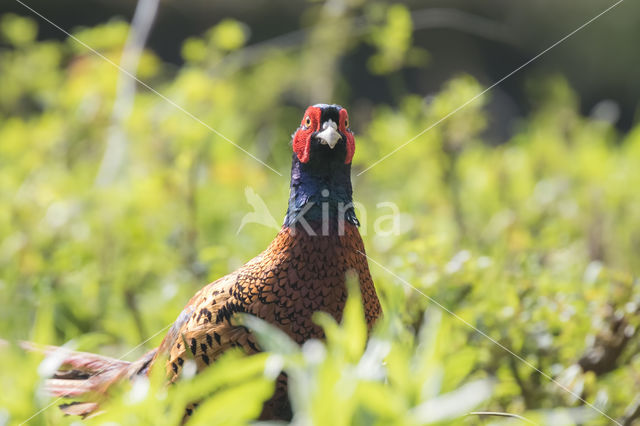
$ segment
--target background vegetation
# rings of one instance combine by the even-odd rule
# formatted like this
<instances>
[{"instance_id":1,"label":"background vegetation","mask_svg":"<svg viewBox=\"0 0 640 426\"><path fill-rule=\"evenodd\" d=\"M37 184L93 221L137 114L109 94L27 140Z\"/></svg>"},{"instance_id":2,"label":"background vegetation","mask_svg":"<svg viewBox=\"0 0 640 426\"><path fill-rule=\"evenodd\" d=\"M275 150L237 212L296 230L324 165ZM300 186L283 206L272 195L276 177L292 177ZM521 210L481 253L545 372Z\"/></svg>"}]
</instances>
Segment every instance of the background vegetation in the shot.
<instances>
[{"instance_id":1,"label":"background vegetation","mask_svg":"<svg viewBox=\"0 0 640 426\"><path fill-rule=\"evenodd\" d=\"M357 174L479 93L493 81L480 82L469 74L457 74L427 97L407 84L405 72L437 67L427 50L413 42L413 22L407 6L376 3L333 8L311 3L304 18L308 31L296 47L266 47L258 57L248 45L250 26L229 18L182 43L180 64L170 63L148 49L141 54L136 75L172 102L138 84L135 93L120 91L126 80L109 61L119 64L130 28L122 19L73 30L73 35L104 57L71 40L39 39L36 20L6 13L0 20L0 336L11 341L26 339L49 344L63 344L118 357L145 341L125 358L133 359L159 343L163 335L154 333L171 323L196 289L236 268L265 247L274 235L273 229L250 224L237 233L243 215L252 209L245 198L246 186L260 195L276 218L284 217L288 192L289 140L306 103L326 101L347 105L358 138L354 169L355 198L372 213L379 202L396 202L401 212L400 235L377 237L370 226L364 240L370 256L384 266L370 265L386 314L368 343L355 293L342 326L320 316L328 343L312 342L300 349L260 322L253 324L271 353L246 359L232 352L201 376L186 379L167 390L161 372L114 392L106 414L82 423L176 423L190 399L212 394L193 419L193 424L242 423L257 416L262 401L269 397L276 373L282 365L293 379L295 421L319 424L363 424L494 423L501 419L466 414L474 410L509 412L544 424L611 424L591 405L623 423L637 415L640 390L639 288L640 248L640 125L615 128L616 104L605 102L587 116L568 80L558 73L528 79L525 88L531 111L516 119L505 140L494 136L501 115L489 112L490 91L366 173ZM19 424L52 402L40 389L48 370L39 357L9 346L0 351L0 424ZM392 99L382 102L352 89L344 59L365 45L367 73L388 85ZM62 417L54 403L29 424L72 424L79 419ZM280 177L211 131L205 122L284 175ZM104 154L109 144L124 148L114 162ZM365 16L369 30L363 32L357 16ZM487 335L515 353L520 360L491 341Z\"/></svg>"}]
</instances>

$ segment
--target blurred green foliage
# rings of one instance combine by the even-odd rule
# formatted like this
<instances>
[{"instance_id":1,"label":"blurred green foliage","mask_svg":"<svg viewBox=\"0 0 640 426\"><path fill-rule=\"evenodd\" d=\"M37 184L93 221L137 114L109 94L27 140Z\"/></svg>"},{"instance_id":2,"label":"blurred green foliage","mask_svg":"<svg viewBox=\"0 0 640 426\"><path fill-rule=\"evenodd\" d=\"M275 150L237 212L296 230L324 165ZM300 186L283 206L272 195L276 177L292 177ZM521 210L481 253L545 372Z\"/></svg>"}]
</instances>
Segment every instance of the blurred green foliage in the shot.
<instances>
[{"instance_id":1,"label":"blurred green foliage","mask_svg":"<svg viewBox=\"0 0 640 426\"><path fill-rule=\"evenodd\" d=\"M236 233L242 217L250 209L243 196L250 185L277 217L284 217L288 192L289 140L306 102L338 102L349 107L358 142L354 168L355 198L367 208L392 200L401 209L401 234L388 237L366 232L365 241L371 257L460 317L455 319L381 268L371 265L385 315L368 342L356 293L352 293L342 325L319 314L328 342L311 342L300 349L260 321L251 323L271 353L249 358L230 353L203 374L166 388L159 370L146 382L124 384L105 407L107 413L85 423L176 423L188 402L211 394L197 411L192 423L243 423L258 415L260 405L273 391L273 379L282 365L291 378L295 419L322 424L368 424L483 423L483 418L465 415L474 409L515 413L546 424L605 424L609 421L459 320L475 326L616 419L640 390L637 326L640 235L640 126L622 136L606 122L581 116L571 87L560 77L530 83L534 108L510 141L497 145L482 133L491 120L479 98L359 177L358 173L457 108L484 89L471 76L458 76L431 99L400 92L398 108L353 100L340 78L340 56L358 42L372 45L370 72L388 74L407 66L424 66L427 55L411 46L410 23L402 6L369 9L381 25L364 39L344 44L344 32L352 27L349 11L318 10L311 35L301 50L270 50L258 61L247 63L242 55L248 29L232 19L183 44L184 65L176 69L145 50L137 74L142 80L285 175L278 176L154 93L140 87L124 126L128 148L119 178L106 186L95 183L111 124L119 70L75 42L36 41L35 21L10 15L0 18L0 89L0 336L9 340L27 339L49 344L63 344L118 357L173 321L196 289L234 269L263 249L275 234L271 229L251 225ZM41 391L40 357L9 347L0 351L0 424L22 422L51 402ZM614 318L624 317L629 340L608 374L576 373L575 364ZM75 31L74 35L117 64L129 27L118 20ZM29 424L69 424L79 420L63 417L53 404ZM128 357L132 359L163 339L160 333Z\"/></svg>"},{"instance_id":2,"label":"blurred green foliage","mask_svg":"<svg viewBox=\"0 0 640 426\"><path fill-rule=\"evenodd\" d=\"M371 12L374 16L379 13L384 15L383 25L374 28L370 35L372 45L377 48L377 53L371 56L369 60L369 67L374 74L386 74L400 69L407 65L419 66L425 64L428 57L427 52L412 45L412 23L409 11L403 5L397 4L385 10L381 7L374 8Z\"/></svg>"}]
</instances>

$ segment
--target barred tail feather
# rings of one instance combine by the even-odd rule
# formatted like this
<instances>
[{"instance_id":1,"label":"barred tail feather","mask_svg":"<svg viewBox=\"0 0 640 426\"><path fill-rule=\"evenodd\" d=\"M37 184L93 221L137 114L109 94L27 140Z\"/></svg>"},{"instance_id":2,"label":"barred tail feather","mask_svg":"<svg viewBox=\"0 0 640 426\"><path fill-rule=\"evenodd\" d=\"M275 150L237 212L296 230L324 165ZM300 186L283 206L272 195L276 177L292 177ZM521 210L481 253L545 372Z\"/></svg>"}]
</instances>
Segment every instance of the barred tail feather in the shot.
<instances>
[{"instance_id":1,"label":"barred tail feather","mask_svg":"<svg viewBox=\"0 0 640 426\"><path fill-rule=\"evenodd\" d=\"M30 342L20 342L20 346L25 350L44 354L56 369L51 378L46 381L45 386L46 391L53 396L64 398L74 398L85 397L93 401L73 402L60 405L61 410L66 414L77 415L85 417L95 412L98 408L97 400L101 399L112 385L123 380L131 379L136 375L145 375L158 349L153 349L135 362L130 362L95 354L70 350L63 347L47 346L40 345ZM7 343L0 339L0 346Z\"/></svg>"},{"instance_id":2,"label":"barred tail feather","mask_svg":"<svg viewBox=\"0 0 640 426\"><path fill-rule=\"evenodd\" d=\"M96 411L99 407L98 404L94 402L74 402L66 404L61 404L59 407L64 414L72 416L80 416L85 418L91 415L96 415L100 413Z\"/></svg>"}]
</instances>

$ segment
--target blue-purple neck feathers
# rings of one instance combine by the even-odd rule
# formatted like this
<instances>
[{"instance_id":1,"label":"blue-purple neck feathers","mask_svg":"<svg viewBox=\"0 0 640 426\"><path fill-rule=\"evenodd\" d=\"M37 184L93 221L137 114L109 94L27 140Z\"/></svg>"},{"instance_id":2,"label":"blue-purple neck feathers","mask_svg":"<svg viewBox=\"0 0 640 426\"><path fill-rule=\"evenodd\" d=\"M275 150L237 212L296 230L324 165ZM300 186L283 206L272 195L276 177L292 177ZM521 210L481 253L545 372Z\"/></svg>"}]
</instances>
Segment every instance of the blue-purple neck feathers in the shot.
<instances>
[{"instance_id":1,"label":"blue-purple neck feathers","mask_svg":"<svg viewBox=\"0 0 640 426\"><path fill-rule=\"evenodd\" d=\"M331 234L337 229L345 229L339 225L341 221L359 226L352 203L352 188L350 176L351 164L344 164L344 160L340 161L333 158L322 156L306 163L301 163L294 152L291 172L290 195L287 214L283 225L292 228L304 227L302 221L306 221L315 230L321 229L322 224Z\"/></svg>"}]
</instances>

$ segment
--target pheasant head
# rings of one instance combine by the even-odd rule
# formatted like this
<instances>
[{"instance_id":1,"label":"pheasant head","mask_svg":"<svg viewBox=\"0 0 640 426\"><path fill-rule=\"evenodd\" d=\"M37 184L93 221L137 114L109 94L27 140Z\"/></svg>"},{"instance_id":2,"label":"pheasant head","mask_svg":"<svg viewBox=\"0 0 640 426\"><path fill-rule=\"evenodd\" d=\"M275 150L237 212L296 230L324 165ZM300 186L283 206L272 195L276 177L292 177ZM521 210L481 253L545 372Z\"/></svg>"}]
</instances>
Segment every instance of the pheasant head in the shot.
<instances>
[{"instance_id":1,"label":"pheasant head","mask_svg":"<svg viewBox=\"0 0 640 426\"><path fill-rule=\"evenodd\" d=\"M300 163L307 163L314 160L331 159L341 160L345 164L350 164L355 150L355 141L349 125L349 119L347 110L338 105L317 104L308 108L305 112L300 126L293 136L293 149Z\"/></svg>"}]
</instances>

